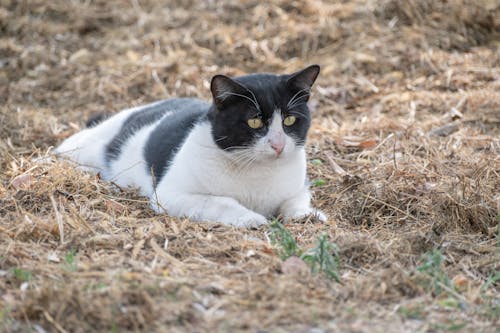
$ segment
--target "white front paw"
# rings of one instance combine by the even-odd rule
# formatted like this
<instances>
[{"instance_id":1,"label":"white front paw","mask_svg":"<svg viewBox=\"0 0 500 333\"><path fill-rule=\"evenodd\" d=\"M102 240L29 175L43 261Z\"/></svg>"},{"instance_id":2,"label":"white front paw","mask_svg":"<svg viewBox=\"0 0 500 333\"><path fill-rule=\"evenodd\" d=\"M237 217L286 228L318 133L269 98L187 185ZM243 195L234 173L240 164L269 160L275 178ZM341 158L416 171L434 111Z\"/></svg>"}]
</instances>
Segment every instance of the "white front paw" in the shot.
<instances>
[{"instance_id":1,"label":"white front paw","mask_svg":"<svg viewBox=\"0 0 500 333\"><path fill-rule=\"evenodd\" d=\"M268 220L263 216L259 214L251 212L248 212L237 218L233 220L230 224L237 227L252 228L257 228L268 223Z\"/></svg>"},{"instance_id":2,"label":"white front paw","mask_svg":"<svg viewBox=\"0 0 500 333\"><path fill-rule=\"evenodd\" d=\"M293 220L305 218L309 216L313 216L322 222L326 222L328 218L327 215L320 210L312 208L308 208L306 209L299 209L289 213L286 213L284 217L286 221L287 220Z\"/></svg>"},{"instance_id":3,"label":"white front paw","mask_svg":"<svg viewBox=\"0 0 500 333\"><path fill-rule=\"evenodd\" d=\"M325 213L320 210L314 208L312 214L319 220L322 222L327 222L328 218L328 217Z\"/></svg>"}]
</instances>

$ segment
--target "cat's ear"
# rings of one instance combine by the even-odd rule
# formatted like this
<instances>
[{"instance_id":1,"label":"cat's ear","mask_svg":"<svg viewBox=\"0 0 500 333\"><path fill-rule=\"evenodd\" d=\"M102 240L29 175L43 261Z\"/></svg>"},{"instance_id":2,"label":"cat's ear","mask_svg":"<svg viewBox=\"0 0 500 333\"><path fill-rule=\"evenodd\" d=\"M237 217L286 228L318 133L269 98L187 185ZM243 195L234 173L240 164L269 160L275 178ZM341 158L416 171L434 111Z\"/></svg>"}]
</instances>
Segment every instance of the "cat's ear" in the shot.
<instances>
[{"instance_id":1,"label":"cat's ear","mask_svg":"<svg viewBox=\"0 0 500 333\"><path fill-rule=\"evenodd\" d=\"M311 65L311 66L290 75L287 81L287 85L292 89L302 91L309 91L317 78L319 74L320 70L320 65Z\"/></svg>"},{"instance_id":2,"label":"cat's ear","mask_svg":"<svg viewBox=\"0 0 500 333\"><path fill-rule=\"evenodd\" d=\"M214 102L218 106L222 106L226 102L231 99L235 97L239 98L248 94L248 90L244 87L232 79L224 75L215 75L211 81L211 90Z\"/></svg>"}]
</instances>

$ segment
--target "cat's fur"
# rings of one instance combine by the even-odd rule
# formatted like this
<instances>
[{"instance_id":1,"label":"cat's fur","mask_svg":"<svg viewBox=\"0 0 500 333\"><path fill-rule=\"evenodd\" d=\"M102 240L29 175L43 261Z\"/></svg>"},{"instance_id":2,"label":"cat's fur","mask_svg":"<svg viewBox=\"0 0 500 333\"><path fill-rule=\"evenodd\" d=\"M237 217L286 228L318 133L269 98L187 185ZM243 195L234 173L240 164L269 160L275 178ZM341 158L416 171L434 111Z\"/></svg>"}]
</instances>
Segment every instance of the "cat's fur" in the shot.
<instances>
[{"instance_id":1,"label":"cat's fur","mask_svg":"<svg viewBox=\"0 0 500 333\"><path fill-rule=\"evenodd\" d=\"M111 180L122 186L137 186L143 195L150 197L152 206L156 211L200 221L215 221L234 226L255 227L267 223L267 218L280 215L287 219L299 218L314 213L320 219L325 221L325 215L311 207L311 199L306 177L306 157L304 146L306 135L310 125L310 115L307 105L310 89L319 73L319 66L314 65L291 75L253 74L232 79L221 75L214 76L211 83L213 105L197 99L185 98L170 99L123 111L107 119L90 120L89 127L66 139L54 152L58 155L68 157L87 170L101 173L104 179ZM261 128L255 129L250 127L248 120L257 118L264 124ZM283 120L292 114L296 119L294 125L284 125Z\"/></svg>"}]
</instances>

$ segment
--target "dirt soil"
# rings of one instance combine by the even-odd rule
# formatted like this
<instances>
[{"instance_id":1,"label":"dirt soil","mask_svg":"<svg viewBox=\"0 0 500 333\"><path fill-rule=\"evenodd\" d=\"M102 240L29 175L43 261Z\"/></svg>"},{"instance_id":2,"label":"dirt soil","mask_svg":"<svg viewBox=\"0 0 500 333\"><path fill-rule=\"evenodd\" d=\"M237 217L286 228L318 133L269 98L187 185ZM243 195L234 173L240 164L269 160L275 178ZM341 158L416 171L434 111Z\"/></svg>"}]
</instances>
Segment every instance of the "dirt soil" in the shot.
<instances>
[{"instance_id":1,"label":"dirt soil","mask_svg":"<svg viewBox=\"0 0 500 333\"><path fill-rule=\"evenodd\" d=\"M0 0L0 330L7 332L443 332L498 332L500 327L500 3L494 0L412 1L408 0L328 1L180 1L136 0L96 1ZM194 96L209 100L209 80L217 73L233 75L256 72L290 73L314 62L323 66L310 103L314 118L307 145L309 178L313 181L314 203L330 216L326 224L307 219L285 225L301 248L309 248L324 233L339 249L340 284L323 274L294 269L277 255L278 246L269 240L270 229L242 230L214 224L201 224L153 213L146 200L131 189L121 189L90 174L81 173L62 160L43 164L34 162L35 157L50 156L50 149L82 127L90 116L175 96Z\"/></svg>"}]
</instances>

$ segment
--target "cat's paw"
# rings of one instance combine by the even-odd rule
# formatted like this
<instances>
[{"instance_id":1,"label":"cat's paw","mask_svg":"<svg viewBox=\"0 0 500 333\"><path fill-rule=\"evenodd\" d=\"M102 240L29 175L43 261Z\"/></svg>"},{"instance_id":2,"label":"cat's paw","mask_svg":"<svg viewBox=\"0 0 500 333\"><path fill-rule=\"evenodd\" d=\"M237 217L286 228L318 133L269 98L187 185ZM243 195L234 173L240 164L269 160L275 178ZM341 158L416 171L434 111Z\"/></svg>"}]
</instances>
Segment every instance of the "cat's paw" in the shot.
<instances>
[{"instance_id":1,"label":"cat's paw","mask_svg":"<svg viewBox=\"0 0 500 333\"><path fill-rule=\"evenodd\" d=\"M313 209L313 216L315 216L319 221L323 222L327 222L328 218L328 217L325 213L320 210L316 209Z\"/></svg>"},{"instance_id":2,"label":"cat's paw","mask_svg":"<svg viewBox=\"0 0 500 333\"><path fill-rule=\"evenodd\" d=\"M285 214L284 219L288 221L293 220L297 220L305 218L311 216L315 218L321 222L326 222L328 218L328 216L320 210L312 208L307 208L309 209L302 209L291 212L287 214Z\"/></svg>"},{"instance_id":3,"label":"cat's paw","mask_svg":"<svg viewBox=\"0 0 500 333\"><path fill-rule=\"evenodd\" d=\"M248 212L237 218L233 220L230 224L237 227L250 228L257 228L268 223L268 219L263 216L259 214L251 212Z\"/></svg>"},{"instance_id":4,"label":"cat's paw","mask_svg":"<svg viewBox=\"0 0 500 333\"><path fill-rule=\"evenodd\" d=\"M32 159L32 162L36 164L43 165L48 164L53 162L55 160L49 155L45 155L47 156L37 157Z\"/></svg>"}]
</instances>

